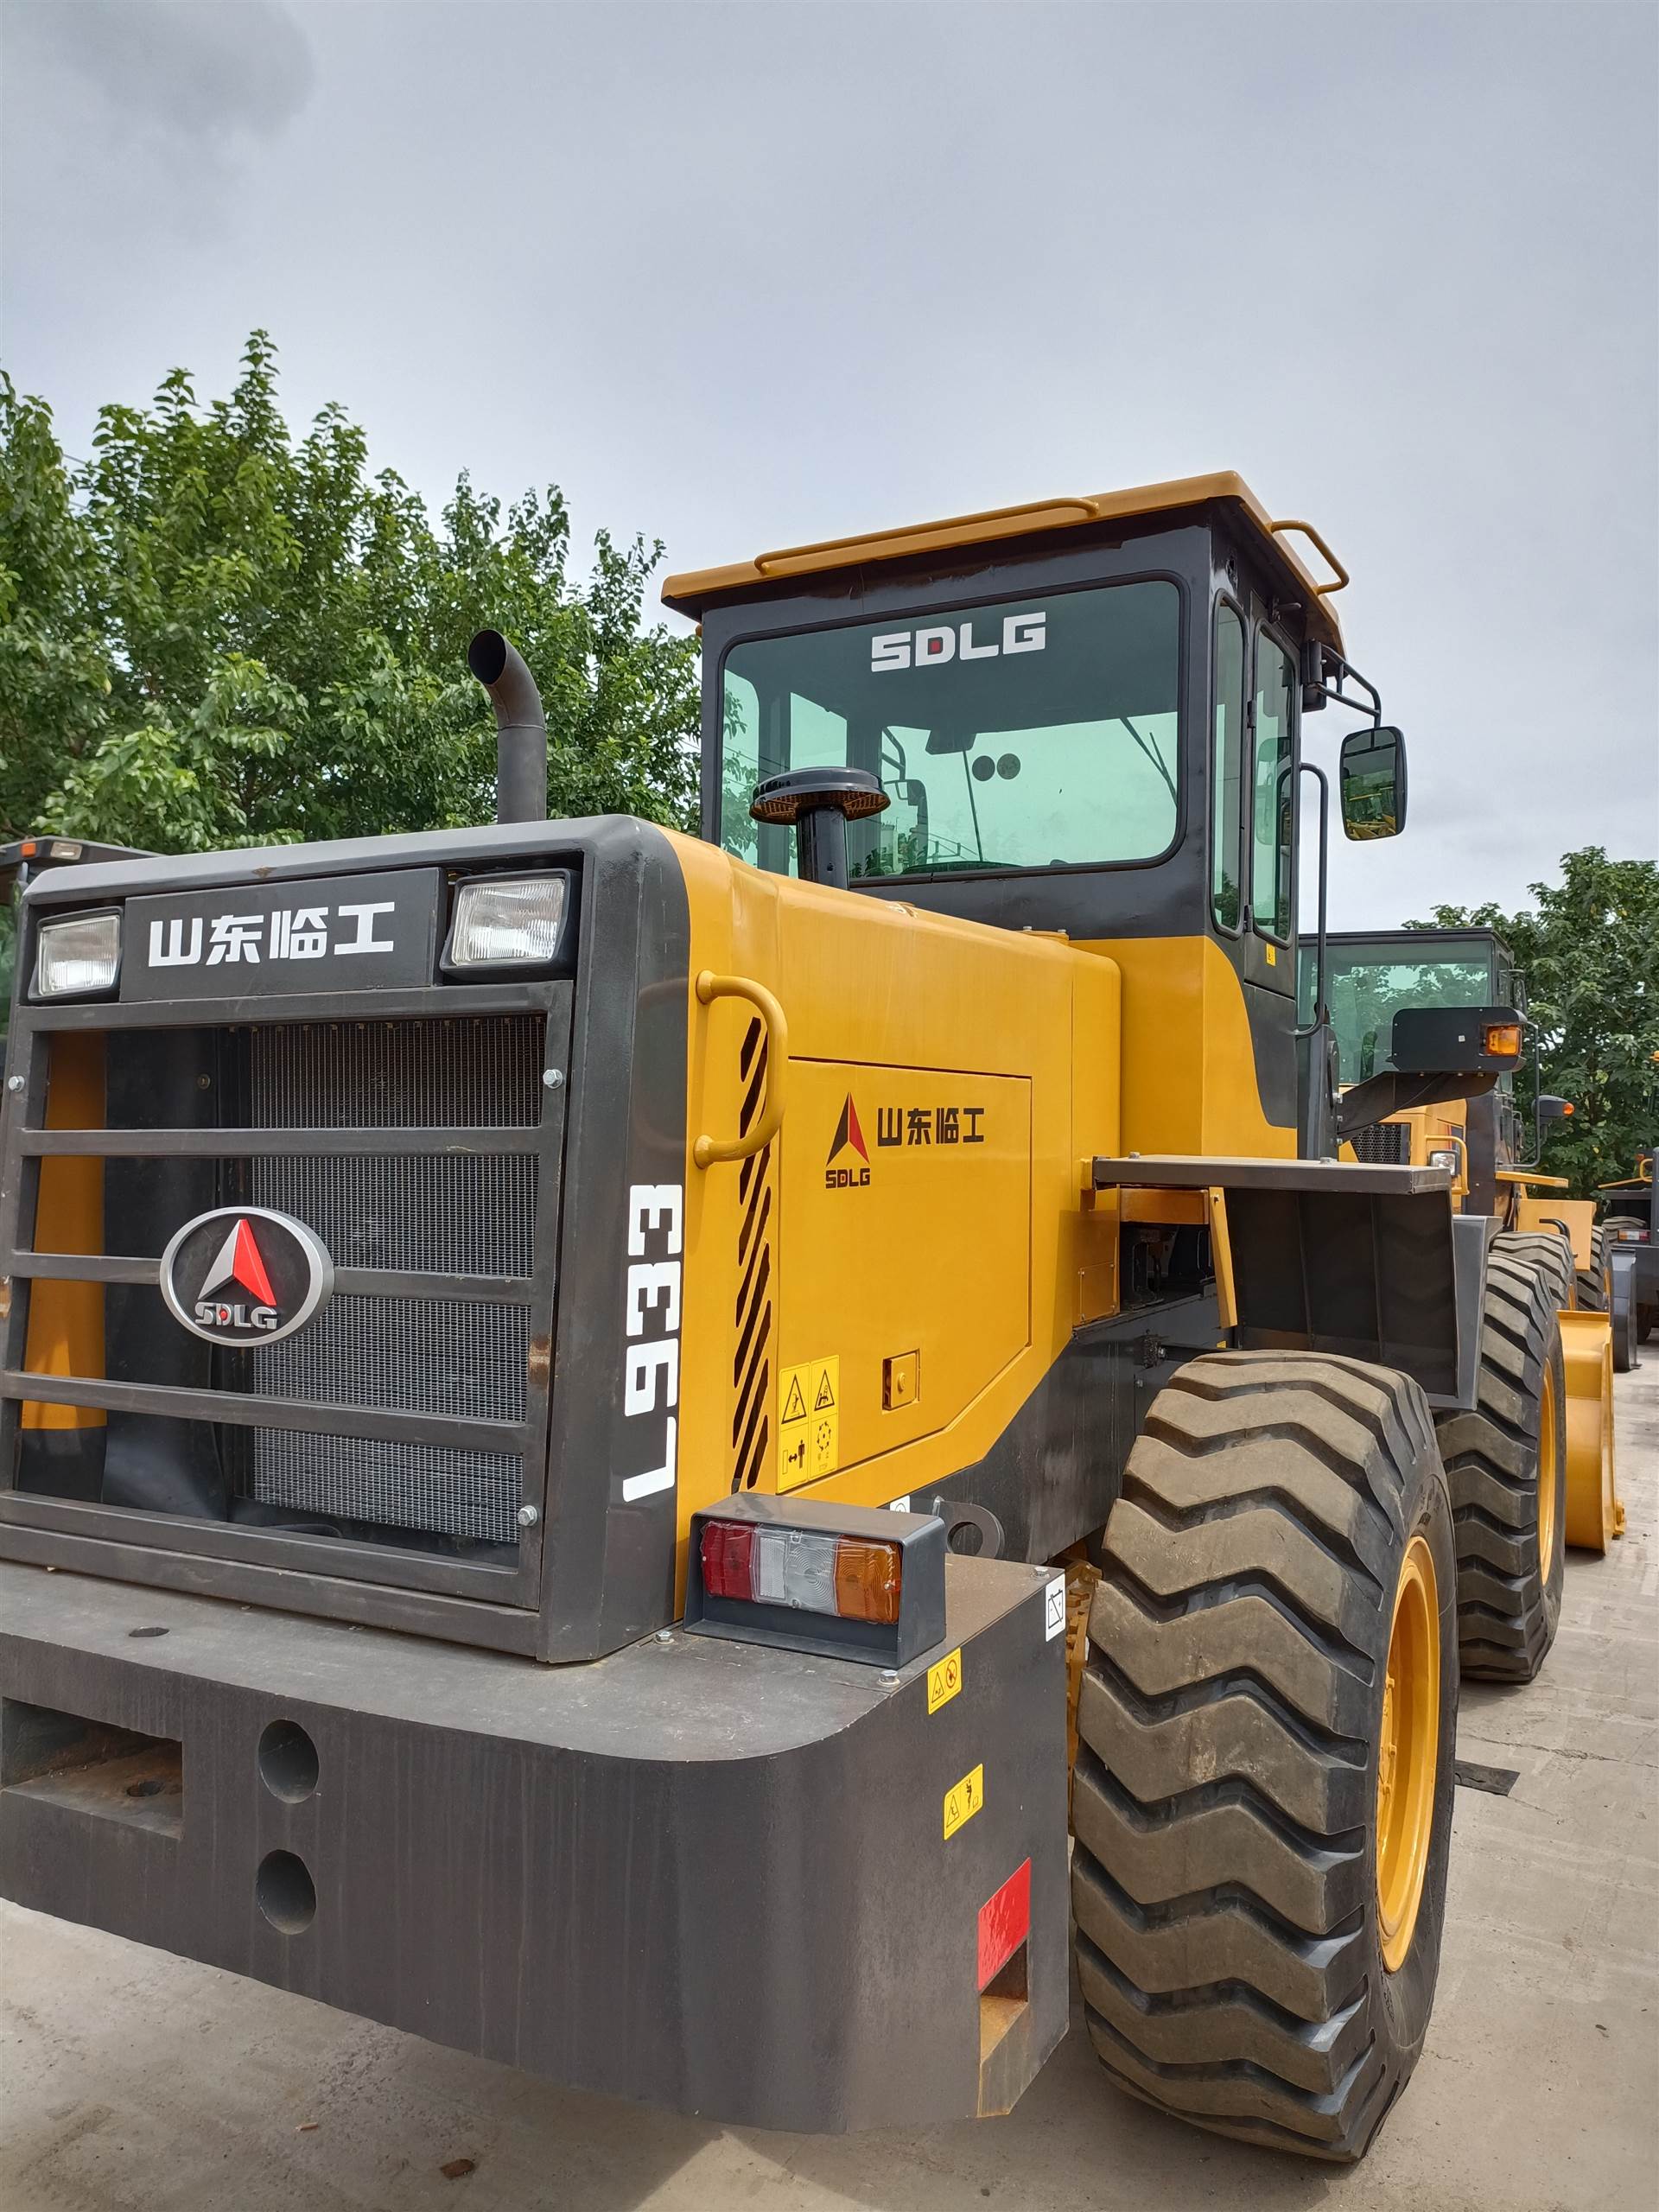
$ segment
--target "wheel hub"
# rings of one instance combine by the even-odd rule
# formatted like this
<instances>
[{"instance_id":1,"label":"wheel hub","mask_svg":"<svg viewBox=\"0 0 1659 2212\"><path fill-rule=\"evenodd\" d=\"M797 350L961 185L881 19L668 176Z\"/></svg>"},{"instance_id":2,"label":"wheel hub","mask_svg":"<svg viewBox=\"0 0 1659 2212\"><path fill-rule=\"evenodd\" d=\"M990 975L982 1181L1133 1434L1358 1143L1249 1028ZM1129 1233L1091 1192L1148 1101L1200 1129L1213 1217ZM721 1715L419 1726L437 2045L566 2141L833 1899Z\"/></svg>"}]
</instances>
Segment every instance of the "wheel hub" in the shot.
<instances>
[{"instance_id":1,"label":"wheel hub","mask_svg":"<svg viewBox=\"0 0 1659 2212\"><path fill-rule=\"evenodd\" d=\"M1540 1579L1548 1584L1553 1561L1557 1504L1557 1416L1554 1372L1548 1362L1545 1363L1540 1413L1537 1524Z\"/></svg>"},{"instance_id":2,"label":"wheel hub","mask_svg":"<svg viewBox=\"0 0 1659 2212\"><path fill-rule=\"evenodd\" d=\"M1407 1548L1395 1591L1381 1718L1375 1833L1375 1858L1380 1940L1385 1968L1398 1971L1409 1951L1425 1884L1433 1827L1439 1745L1440 1662L1438 1591L1433 1555L1424 1535L1417 1534Z\"/></svg>"}]
</instances>

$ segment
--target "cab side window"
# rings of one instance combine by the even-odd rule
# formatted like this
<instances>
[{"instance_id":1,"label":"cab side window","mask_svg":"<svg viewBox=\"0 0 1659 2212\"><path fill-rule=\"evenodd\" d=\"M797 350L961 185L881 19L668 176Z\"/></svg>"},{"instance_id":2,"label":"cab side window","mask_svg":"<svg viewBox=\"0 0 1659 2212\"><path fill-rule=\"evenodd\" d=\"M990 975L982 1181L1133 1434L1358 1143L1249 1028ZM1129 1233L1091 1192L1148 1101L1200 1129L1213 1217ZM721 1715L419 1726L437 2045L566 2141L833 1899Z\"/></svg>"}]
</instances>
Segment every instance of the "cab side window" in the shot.
<instances>
[{"instance_id":1,"label":"cab side window","mask_svg":"<svg viewBox=\"0 0 1659 2212\"><path fill-rule=\"evenodd\" d=\"M1245 634L1243 619L1233 607L1223 601L1217 609L1211 780L1211 901L1215 922L1226 931L1236 931L1242 920L1241 865L1241 804L1245 716Z\"/></svg>"},{"instance_id":2,"label":"cab side window","mask_svg":"<svg viewBox=\"0 0 1659 2212\"><path fill-rule=\"evenodd\" d=\"M1258 632L1256 639L1252 822L1251 902L1253 925L1259 933L1287 943L1290 934L1294 810L1293 716L1297 671L1290 657L1267 632Z\"/></svg>"}]
</instances>

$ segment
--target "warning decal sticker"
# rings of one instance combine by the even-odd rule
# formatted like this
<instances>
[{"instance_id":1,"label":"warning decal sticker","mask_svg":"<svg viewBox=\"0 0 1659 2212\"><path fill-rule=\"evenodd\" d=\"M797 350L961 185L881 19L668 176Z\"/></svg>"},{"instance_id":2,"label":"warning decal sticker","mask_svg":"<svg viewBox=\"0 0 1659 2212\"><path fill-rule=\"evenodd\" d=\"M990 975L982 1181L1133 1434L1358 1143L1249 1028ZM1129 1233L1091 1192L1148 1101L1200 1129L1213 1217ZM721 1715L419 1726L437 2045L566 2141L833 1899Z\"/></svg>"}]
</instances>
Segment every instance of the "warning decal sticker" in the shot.
<instances>
[{"instance_id":1,"label":"warning decal sticker","mask_svg":"<svg viewBox=\"0 0 1659 2212\"><path fill-rule=\"evenodd\" d=\"M830 1355L782 1370L777 1488L781 1491L792 1489L835 1471L839 1465L839 1418L841 1390L838 1355Z\"/></svg>"},{"instance_id":2,"label":"warning decal sticker","mask_svg":"<svg viewBox=\"0 0 1659 2212\"><path fill-rule=\"evenodd\" d=\"M983 1764L977 1765L944 1795L943 1812L943 1834L947 1840L981 1809L983 1802Z\"/></svg>"},{"instance_id":3,"label":"warning decal sticker","mask_svg":"<svg viewBox=\"0 0 1659 2212\"><path fill-rule=\"evenodd\" d=\"M963 1663L961 1649L957 1648L929 1669L927 1691L927 1710L931 1715L959 1693L963 1685Z\"/></svg>"},{"instance_id":4,"label":"warning decal sticker","mask_svg":"<svg viewBox=\"0 0 1659 2212\"><path fill-rule=\"evenodd\" d=\"M1066 1625L1066 1586L1064 1576L1057 1576L1047 1583L1045 1593L1045 1640L1052 1640L1064 1632Z\"/></svg>"}]
</instances>

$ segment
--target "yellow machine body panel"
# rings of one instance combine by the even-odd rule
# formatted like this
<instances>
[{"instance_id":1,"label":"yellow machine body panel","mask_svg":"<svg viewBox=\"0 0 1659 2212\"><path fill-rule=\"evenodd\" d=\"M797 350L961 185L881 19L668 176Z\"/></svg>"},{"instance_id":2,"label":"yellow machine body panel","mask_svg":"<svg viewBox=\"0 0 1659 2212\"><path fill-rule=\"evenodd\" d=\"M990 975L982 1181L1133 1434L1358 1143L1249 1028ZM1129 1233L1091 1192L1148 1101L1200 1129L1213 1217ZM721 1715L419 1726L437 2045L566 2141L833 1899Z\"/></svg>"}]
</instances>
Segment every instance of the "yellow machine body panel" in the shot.
<instances>
[{"instance_id":1,"label":"yellow machine body panel","mask_svg":"<svg viewBox=\"0 0 1659 2212\"><path fill-rule=\"evenodd\" d=\"M1294 1158L1297 1129L1269 1122L1263 1112L1243 987L1220 946L1209 938L1198 936L1090 941L1082 949L1112 960L1122 972L1122 1144L1126 1150Z\"/></svg>"},{"instance_id":2,"label":"yellow machine body panel","mask_svg":"<svg viewBox=\"0 0 1659 2212\"><path fill-rule=\"evenodd\" d=\"M734 1490L798 1490L869 1504L923 1491L985 1454L1082 1322L1116 1310L1117 1204L1085 1198L1080 1162L1119 1145L1120 967L1051 936L1001 931L763 873L702 842L675 838L690 905L691 969L748 980L787 1007L786 1109L777 1138L747 1159L687 1168L678 1494L683 1535L691 1511ZM689 1032L689 1156L701 1134L728 1141L753 1125L770 1073L765 1018L741 998L694 999Z\"/></svg>"},{"instance_id":3,"label":"yellow machine body panel","mask_svg":"<svg viewBox=\"0 0 1659 2212\"><path fill-rule=\"evenodd\" d=\"M1514 1227L1523 1231L1551 1230L1559 1226L1566 1230L1571 1244L1575 1268L1587 1271L1592 1265L1592 1236L1597 1209L1593 1200L1567 1198L1550 1194L1539 1197L1524 1189L1517 1192Z\"/></svg>"},{"instance_id":4,"label":"yellow machine body panel","mask_svg":"<svg viewBox=\"0 0 1659 2212\"><path fill-rule=\"evenodd\" d=\"M798 1137L787 1126L780 1147L780 1219L786 1226L789 1255L779 1281L779 1354L783 1375L830 1357L838 1362L841 1408L815 1373L780 1394L776 1486L791 1489L822 1474L853 1467L949 1426L1027 1350L1032 1340L1032 1081L1024 1077L829 1060L792 1065L790 1109ZM893 1363L912 1362L895 1405ZM971 1319L966 1323L958 1295L939 1294L971 1287Z\"/></svg>"}]
</instances>

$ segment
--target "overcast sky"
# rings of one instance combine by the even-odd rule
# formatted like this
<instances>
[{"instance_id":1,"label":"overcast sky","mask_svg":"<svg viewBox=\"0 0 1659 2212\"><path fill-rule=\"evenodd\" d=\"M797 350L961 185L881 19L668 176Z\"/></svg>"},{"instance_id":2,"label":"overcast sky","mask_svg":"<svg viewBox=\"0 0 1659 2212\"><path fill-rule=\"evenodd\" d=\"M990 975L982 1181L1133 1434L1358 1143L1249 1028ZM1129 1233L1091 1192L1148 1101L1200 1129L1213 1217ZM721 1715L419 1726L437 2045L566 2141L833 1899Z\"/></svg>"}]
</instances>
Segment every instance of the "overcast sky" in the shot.
<instances>
[{"instance_id":1,"label":"overcast sky","mask_svg":"<svg viewBox=\"0 0 1659 2212\"><path fill-rule=\"evenodd\" d=\"M1336 852L1335 921L1392 925L1443 899L1517 902L1564 849L1594 841L1624 856L1659 851L1657 12L1647 4L826 5L285 4L9 0L0 17L0 357L18 384L50 399L69 450L83 453L99 402L141 402L177 363L219 394L253 325L276 336L291 422L337 397L366 426L373 453L439 502L459 469L509 497L533 480L562 484L578 525L663 537L674 568L953 512L1233 467L1276 512L1312 518L1354 575L1340 603L1351 651L1411 741L1412 823L1401 840ZM1316 758L1346 724L1333 713L1308 726Z\"/></svg>"}]
</instances>

